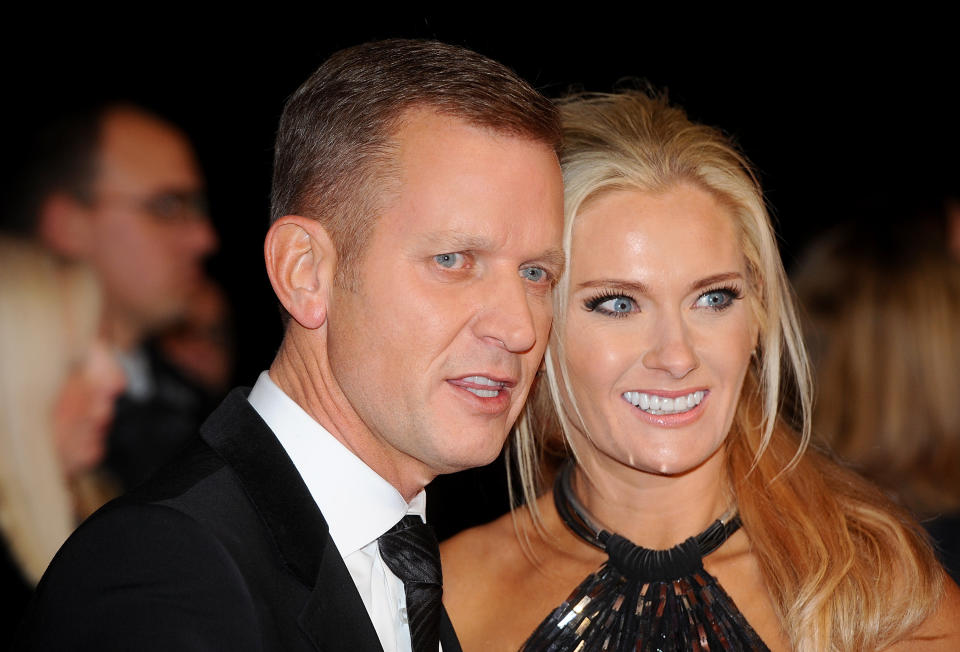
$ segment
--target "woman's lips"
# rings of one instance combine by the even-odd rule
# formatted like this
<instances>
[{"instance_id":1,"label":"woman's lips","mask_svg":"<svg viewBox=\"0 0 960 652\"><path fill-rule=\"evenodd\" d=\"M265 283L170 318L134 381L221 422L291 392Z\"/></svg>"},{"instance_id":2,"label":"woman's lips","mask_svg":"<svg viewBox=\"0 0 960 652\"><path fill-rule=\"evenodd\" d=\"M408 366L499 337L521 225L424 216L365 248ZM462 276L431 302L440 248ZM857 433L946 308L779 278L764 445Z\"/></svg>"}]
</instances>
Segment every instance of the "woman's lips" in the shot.
<instances>
[{"instance_id":1,"label":"woman's lips","mask_svg":"<svg viewBox=\"0 0 960 652\"><path fill-rule=\"evenodd\" d=\"M684 425L697 419L704 410L704 404L709 394L709 390L698 389L689 391L627 391L622 394L622 398L635 408L635 412L645 420L658 425L674 427Z\"/></svg>"}]
</instances>

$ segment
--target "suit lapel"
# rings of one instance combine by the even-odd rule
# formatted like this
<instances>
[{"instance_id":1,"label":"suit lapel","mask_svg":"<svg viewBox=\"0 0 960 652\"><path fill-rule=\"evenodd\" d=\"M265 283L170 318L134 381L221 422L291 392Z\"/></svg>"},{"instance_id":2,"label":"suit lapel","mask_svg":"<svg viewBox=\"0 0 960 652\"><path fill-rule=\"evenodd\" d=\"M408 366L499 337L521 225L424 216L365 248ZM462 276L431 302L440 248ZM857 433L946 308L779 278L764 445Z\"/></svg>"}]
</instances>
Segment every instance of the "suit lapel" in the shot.
<instances>
[{"instance_id":1,"label":"suit lapel","mask_svg":"<svg viewBox=\"0 0 960 652\"><path fill-rule=\"evenodd\" d=\"M201 436L224 460L231 467L274 539L285 564L308 586L313 587L319 567L319 552L323 550L328 538L328 526L294 465L272 432L246 400L247 390L234 390L201 428Z\"/></svg>"},{"instance_id":2,"label":"suit lapel","mask_svg":"<svg viewBox=\"0 0 960 652\"><path fill-rule=\"evenodd\" d=\"M326 652L382 651L381 644L356 588L332 540L328 539L322 554L320 568L315 588L299 619L301 629L319 650Z\"/></svg>"},{"instance_id":3,"label":"suit lapel","mask_svg":"<svg viewBox=\"0 0 960 652\"><path fill-rule=\"evenodd\" d=\"M247 390L234 390L201 428L201 436L233 469L274 539L285 566L290 569L312 593L298 618L301 629L318 650L325 652L383 650L354 583L329 534L328 526L297 470L272 432L246 400Z\"/></svg>"},{"instance_id":4,"label":"suit lapel","mask_svg":"<svg viewBox=\"0 0 960 652\"><path fill-rule=\"evenodd\" d=\"M201 436L233 469L274 539L285 564L312 592L298 618L301 629L317 649L326 652L382 651L381 645L354 583L329 534L326 522L295 467L272 432L246 400L247 390L234 390L201 428ZM463 652L447 613L444 609L441 620L440 637L444 652Z\"/></svg>"}]
</instances>

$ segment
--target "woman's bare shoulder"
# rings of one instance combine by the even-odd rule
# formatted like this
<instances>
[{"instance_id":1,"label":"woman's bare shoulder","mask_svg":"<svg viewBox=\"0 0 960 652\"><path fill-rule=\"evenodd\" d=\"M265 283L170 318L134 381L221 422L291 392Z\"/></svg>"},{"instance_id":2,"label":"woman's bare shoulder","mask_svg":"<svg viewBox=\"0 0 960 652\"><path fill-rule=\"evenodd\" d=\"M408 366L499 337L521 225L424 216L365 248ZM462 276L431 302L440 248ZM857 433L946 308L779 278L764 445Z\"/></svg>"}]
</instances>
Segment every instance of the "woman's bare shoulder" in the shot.
<instances>
[{"instance_id":1,"label":"woman's bare shoulder","mask_svg":"<svg viewBox=\"0 0 960 652\"><path fill-rule=\"evenodd\" d=\"M514 601L520 595L532 565L527 560L516 536L511 513L488 524L467 530L441 544L444 584L444 603L464 650L517 650L531 630L510 616L514 609L522 607Z\"/></svg>"},{"instance_id":2,"label":"woman's bare shoulder","mask_svg":"<svg viewBox=\"0 0 960 652\"><path fill-rule=\"evenodd\" d=\"M490 605L502 602L502 596L523 583L532 566L522 548L514 527L513 515L509 513L488 524L469 529L445 541L441 546L441 553L444 582L444 598L449 610L480 613L476 610L489 611Z\"/></svg>"},{"instance_id":3,"label":"woman's bare shoulder","mask_svg":"<svg viewBox=\"0 0 960 652\"><path fill-rule=\"evenodd\" d=\"M913 635L897 644L887 648L887 652L903 652L917 650L933 652L953 652L960 649L960 588L950 579L946 577L944 594L936 611L917 630Z\"/></svg>"},{"instance_id":4,"label":"woman's bare shoulder","mask_svg":"<svg viewBox=\"0 0 960 652\"><path fill-rule=\"evenodd\" d=\"M489 566L484 569L487 564L499 565L508 561L504 552L518 546L513 525L513 516L508 513L488 524L468 529L443 542L440 547L445 578L448 574L454 579L475 574L483 574L489 571ZM483 564L478 564L478 560L482 560Z\"/></svg>"},{"instance_id":5,"label":"woman's bare shoulder","mask_svg":"<svg viewBox=\"0 0 960 652\"><path fill-rule=\"evenodd\" d=\"M518 650L533 631L587 574L595 570L603 560L603 555L568 532L558 520L549 495L538 501L541 523L535 527L527 508L521 508L487 525L465 531L441 545L444 576L444 602L465 651Z\"/></svg>"}]
</instances>

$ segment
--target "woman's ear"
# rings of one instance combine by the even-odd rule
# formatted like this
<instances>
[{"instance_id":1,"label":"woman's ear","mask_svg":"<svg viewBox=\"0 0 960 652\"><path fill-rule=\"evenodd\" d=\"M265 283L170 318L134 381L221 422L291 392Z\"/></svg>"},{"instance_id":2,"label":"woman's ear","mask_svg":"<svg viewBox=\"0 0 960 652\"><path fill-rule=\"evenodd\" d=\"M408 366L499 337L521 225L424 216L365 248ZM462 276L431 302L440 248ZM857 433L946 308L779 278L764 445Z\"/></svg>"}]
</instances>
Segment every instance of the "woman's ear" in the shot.
<instances>
[{"instance_id":1,"label":"woman's ear","mask_svg":"<svg viewBox=\"0 0 960 652\"><path fill-rule=\"evenodd\" d=\"M267 271L273 289L284 308L297 323L308 329L318 329L325 323L330 291L336 268L336 251L327 232L317 220L296 215L286 215L273 223L265 237L264 252Z\"/></svg>"}]
</instances>

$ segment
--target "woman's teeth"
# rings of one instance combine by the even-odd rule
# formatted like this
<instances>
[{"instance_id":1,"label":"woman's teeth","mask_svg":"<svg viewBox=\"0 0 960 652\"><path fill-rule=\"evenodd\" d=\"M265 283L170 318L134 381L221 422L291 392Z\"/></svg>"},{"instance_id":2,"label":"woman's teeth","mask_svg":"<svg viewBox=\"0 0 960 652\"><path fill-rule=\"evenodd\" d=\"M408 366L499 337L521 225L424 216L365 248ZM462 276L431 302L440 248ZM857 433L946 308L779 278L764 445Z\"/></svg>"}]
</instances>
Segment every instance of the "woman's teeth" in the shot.
<instances>
[{"instance_id":1,"label":"woman's teeth","mask_svg":"<svg viewBox=\"0 0 960 652\"><path fill-rule=\"evenodd\" d=\"M624 392L622 397L637 408L654 415L662 415L686 412L700 404L706 392L700 390L684 396L670 398L639 392Z\"/></svg>"},{"instance_id":2,"label":"woman's teeth","mask_svg":"<svg viewBox=\"0 0 960 652\"><path fill-rule=\"evenodd\" d=\"M492 398L497 396L500 389L506 384L500 381L496 381L483 376L472 376L461 379L465 382L472 383L472 384L489 386L496 389L487 390L469 387L462 388L482 398Z\"/></svg>"}]
</instances>

